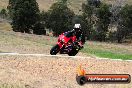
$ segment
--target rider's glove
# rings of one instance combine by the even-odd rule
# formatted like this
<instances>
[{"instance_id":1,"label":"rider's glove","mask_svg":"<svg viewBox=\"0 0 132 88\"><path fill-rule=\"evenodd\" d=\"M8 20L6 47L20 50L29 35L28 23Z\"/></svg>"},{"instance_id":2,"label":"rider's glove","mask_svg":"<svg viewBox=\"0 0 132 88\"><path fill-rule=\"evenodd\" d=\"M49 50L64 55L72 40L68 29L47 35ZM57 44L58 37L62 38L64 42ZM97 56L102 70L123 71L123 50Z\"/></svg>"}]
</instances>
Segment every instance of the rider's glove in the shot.
<instances>
[{"instance_id":1,"label":"rider's glove","mask_svg":"<svg viewBox=\"0 0 132 88\"><path fill-rule=\"evenodd\" d=\"M83 48L83 45L81 41L77 44L81 47L79 48Z\"/></svg>"}]
</instances>

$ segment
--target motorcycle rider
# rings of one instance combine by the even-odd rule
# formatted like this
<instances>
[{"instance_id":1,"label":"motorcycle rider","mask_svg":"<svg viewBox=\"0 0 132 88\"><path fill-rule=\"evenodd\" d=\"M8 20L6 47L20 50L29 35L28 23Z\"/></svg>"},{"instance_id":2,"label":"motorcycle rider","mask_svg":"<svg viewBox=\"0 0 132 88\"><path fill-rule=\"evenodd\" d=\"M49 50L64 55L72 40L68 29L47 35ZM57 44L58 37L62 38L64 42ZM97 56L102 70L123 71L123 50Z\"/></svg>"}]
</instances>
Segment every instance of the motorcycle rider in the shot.
<instances>
[{"instance_id":1,"label":"motorcycle rider","mask_svg":"<svg viewBox=\"0 0 132 88\"><path fill-rule=\"evenodd\" d=\"M73 30L70 31L73 32L77 39L78 44L82 49L83 47L83 46L85 43L85 37L81 28L81 24L75 24Z\"/></svg>"}]
</instances>

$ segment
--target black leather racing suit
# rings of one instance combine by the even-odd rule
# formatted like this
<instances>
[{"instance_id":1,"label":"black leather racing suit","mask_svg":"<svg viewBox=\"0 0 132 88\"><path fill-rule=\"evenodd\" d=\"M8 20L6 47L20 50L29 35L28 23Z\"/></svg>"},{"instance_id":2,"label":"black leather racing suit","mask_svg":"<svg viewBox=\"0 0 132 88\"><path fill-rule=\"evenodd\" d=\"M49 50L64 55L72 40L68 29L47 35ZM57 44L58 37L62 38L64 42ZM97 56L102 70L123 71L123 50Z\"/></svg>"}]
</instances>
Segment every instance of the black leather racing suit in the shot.
<instances>
[{"instance_id":1,"label":"black leather racing suit","mask_svg":"<svg viewBox=\"0 0 132 88\"><path fill-rule=\"evenodd\" d=\"M83 46L85 43L85 36L82 31L83 30L75 31L74 29L70 31L73 32L76 37L77 37L77 41L81 42Z\"/></svg>"}]
</instances>

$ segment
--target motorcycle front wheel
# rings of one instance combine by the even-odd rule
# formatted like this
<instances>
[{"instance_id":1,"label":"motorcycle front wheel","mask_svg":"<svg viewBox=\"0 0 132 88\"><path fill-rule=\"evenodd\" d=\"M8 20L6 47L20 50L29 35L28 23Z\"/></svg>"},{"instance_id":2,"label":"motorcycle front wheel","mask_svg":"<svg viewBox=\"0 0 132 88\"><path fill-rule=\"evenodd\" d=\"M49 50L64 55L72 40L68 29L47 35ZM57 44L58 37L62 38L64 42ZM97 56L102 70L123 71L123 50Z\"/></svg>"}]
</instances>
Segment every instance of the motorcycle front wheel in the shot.
<instances>
[{"instance_id":1,"label":"motorcycle front wheel","mask_svg":"<svg viewBox=\"0 0 132 88\"><path fill-rule=\"evenodd\" d=\"M59 51L60 50L59 45L56 44L56 45L51 48L50 53L52 55L56 55Z\"/></svg>"}]
</instances>

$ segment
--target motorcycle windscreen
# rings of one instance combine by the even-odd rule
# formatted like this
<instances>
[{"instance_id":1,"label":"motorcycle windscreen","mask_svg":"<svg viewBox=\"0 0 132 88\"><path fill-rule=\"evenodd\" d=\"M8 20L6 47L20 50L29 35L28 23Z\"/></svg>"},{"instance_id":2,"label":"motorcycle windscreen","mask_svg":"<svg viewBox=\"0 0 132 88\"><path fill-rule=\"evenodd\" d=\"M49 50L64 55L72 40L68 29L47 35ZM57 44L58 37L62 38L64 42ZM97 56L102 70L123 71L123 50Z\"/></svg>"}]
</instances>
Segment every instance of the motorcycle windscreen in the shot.
<instances>
[{"instance_id":1,"label":"motorcycle windscreen","mask_svg":"<svg viewBox=\"0 0 132 88\"><path fill-rule=\"evenodd\" d=\"M73 37L73 33L71 32L67 32L63 34L65 35L64 36L68 38Z\"/></svg>"}]
</instances>

